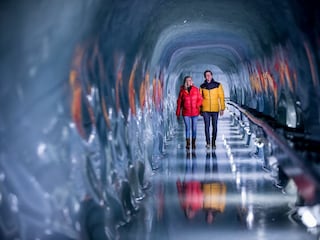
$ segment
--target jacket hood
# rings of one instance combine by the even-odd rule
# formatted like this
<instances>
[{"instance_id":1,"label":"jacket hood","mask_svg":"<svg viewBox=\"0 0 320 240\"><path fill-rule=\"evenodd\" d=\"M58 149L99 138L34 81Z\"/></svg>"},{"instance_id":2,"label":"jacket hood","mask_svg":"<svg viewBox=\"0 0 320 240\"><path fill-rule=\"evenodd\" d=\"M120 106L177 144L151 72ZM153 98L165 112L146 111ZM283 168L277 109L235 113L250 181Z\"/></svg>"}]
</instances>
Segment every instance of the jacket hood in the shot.
<instances>
[{"instance_id":1,"label":"jacket hood","mask_svg":"<svg viewBox=\"0 0 320 240\"><path fill-rule=\"evenodd\" d=\"M218 88L220 84L219 82L216 82L213 78L212 81L209 83L205 80L203 84L202 83L200 87L206 89L211 89Z\"/></svg>"}]
</instances>

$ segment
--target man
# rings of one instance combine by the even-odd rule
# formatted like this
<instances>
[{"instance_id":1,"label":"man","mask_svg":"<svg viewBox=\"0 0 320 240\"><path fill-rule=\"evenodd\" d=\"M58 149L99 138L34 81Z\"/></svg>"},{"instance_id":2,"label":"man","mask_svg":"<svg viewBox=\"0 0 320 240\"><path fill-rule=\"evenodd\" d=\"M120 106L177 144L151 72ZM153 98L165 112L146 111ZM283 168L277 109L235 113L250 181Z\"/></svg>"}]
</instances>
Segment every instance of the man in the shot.
<instances>
[{"instance_id":1,"label":"man","mask_svg":"<svg viewBox=\"0 0 320 240\"><path fill-rule=\"evenodd\" d=\"M223 213L225 209L226 201L226 194L227 188L226 184L219 179L217 157L214 150L212 153L212 161L210 158L210 153L207 152L206 156L205 167L205 177L202 183L203 195L203 209L205 212L205 216L206 222L210 224L213 223L218 213Z\"/></svg>"},{"instance_id":2,"label":"man","mask_svg":"<svg viewBox=\"0 0 320 240\"><path fill-rule=\"evenodd\" d=\"M206 70L204 73L205 82L200 86L200 92L202 96L203 100L201 108L202 115L204 119L205 126L206 146L207 149L210 149L210 135L209 131L210 127L210 118L212 121L212 136L211 140L212 148L215 149L217 144L215 143L217 134L217 127L218 115L222 116L224 112L225 108L224 93L222 85L214 80L212 74L211 70Z\"/></svg>"}]
</instances>

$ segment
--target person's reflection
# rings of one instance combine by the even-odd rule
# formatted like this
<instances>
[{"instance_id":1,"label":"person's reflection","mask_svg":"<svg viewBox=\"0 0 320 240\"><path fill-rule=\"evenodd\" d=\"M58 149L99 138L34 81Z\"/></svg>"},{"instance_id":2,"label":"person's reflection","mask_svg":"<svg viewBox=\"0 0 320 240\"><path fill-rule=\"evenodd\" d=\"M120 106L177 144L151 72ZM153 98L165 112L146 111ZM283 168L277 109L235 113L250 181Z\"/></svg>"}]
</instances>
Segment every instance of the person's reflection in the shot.
<instances>
[{"instance_id":1,"label":"person's reflection","mask_svg":"<svg viewBox=\"0 0 320 240\"><path fill-rule=\"evenodd\" d=\"M190 219L194 218L197 212L202 209L203 203L203 195L201 187L201 181L197 180L195 175L197 166L196 159L196 155L194 151L190 154L189 150L186 154L185 177L182 183L179 177L176 183L178 192L179 202L185 214L186 218Z\"/></svg>"},{"instance_id":2,"label":"person's reflection","mask_svg":"<svg viewBox=\"0 0 320 240\"><path fill-rule=\"evenodd\" d=\"M212 153L212 159L210 159L210 152L207 152L206 156L205 169L205 177L202 185L203 193L203 208L205 212L205 218L207 223L213 223L217 214L219 213L223 213L225 208L226 192L226 185L219 180L218 173L218 168L216 155L214 151Z\"/></svg>"}]
</instances>

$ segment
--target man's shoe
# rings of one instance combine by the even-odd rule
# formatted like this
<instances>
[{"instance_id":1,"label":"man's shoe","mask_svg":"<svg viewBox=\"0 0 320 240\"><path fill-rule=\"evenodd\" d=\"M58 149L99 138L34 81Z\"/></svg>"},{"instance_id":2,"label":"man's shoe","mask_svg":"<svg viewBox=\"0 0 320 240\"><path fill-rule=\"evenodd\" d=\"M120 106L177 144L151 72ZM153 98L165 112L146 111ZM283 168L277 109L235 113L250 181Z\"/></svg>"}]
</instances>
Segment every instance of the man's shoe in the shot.
<instances>
[{"instance_id":1,"label":"man's shoe","mask_svg":"<svg viewBox=\"0 0 320 240\"><path fill-rule=\"evenodd\" d=\"M190 138L186 138L186 149L189 150L190 148Z\"/></svg>"}]
</instances>

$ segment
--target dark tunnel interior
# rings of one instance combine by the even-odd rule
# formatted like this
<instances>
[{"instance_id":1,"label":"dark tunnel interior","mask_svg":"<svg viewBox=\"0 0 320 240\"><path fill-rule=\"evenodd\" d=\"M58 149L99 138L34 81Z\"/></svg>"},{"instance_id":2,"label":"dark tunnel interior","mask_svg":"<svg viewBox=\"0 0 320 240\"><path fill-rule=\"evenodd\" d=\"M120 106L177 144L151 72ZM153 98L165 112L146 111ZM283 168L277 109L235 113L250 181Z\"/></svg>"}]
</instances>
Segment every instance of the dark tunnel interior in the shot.
<instances>
[{"instance_id":1,"label":"dark tunnel interior","mask_svg":"<svg viewBox=\"0 0 320 240\"><path fill-rule=\"evenodd\" d=\"M178 147L168 150L180 125L175 116L176 100L183 77L190 74L197 86L202 83L204 70L211 69L215 77L224 87L228 110L240 126L255 137L255 145L248 140L248 145L263 152L263 161L277 160L277 174L283 174L294 182L300 209L308 208L316 220L312 237L319 237L320 215L320 166L320 3L312 0L214 0L147 0L116 1L112 0L49 0L5 1L0 2L0 102L0 239L158 239L166 230L159 228L157 238L150 233L134 238L120 232L136 220L133 216L145 213L139 207L139 202L148 200L146 189L156 189L157 195L166 191L154 182L163 166L164 158L182 150ZM180 239L180 234L170 238L167 232L163 239ZM256 126L263 121L268 127L262 128ZM149 222L147 213L142 221ZM278 135L281 140L274 140L274 135ZM276 239L259 237L253 239ZM242 113L252 116L247 118Z\"/></svg>"}]
</instances>

